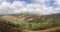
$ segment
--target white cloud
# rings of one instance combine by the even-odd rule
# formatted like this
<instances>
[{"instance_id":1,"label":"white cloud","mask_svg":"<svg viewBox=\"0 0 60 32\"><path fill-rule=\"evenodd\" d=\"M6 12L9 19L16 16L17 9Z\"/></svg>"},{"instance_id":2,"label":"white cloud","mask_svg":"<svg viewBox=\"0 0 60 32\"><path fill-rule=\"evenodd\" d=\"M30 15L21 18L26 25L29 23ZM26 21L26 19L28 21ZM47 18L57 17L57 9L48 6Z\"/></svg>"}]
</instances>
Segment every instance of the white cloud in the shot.
<instances>
[{"instance_id":1,"label":"white cloud","mask_svg":"<svg viewBox=\"0 0 60 32\"><path fill-rule=\"evenodd\" d=\"M0 5L2 5L2 7L10 7L11 4L8 2L4 2Z\"/></svg>"},{"instance_id":2,"label":"white cloud","mask_svg":"<svg viewBox=\"0 0 60 32\"><path fill-rule=\"evenodd\" d=\"M5 1L7 0L0 0L0 4Z\"/></svg>"},{"instance_id":3,"label":"white cloud","mask_svg":"<svg viewBox=\"0 0 60 32\"><path fill-rule=\"evenodd\" d=\"M6 1L2 2L0 6L0 11L1 9L0 13L4 14L8 14L15 13L14 11L16 10L16 11L20 9L24 6L25 6L25 2L18 1L14 1L12 4Z\"/></svg>"},{"instance_id":4,"label":"white cloud","mask_svg":"<svg viewBox=\"0 0 60 32\"><path fill-rule=\"evenodd\" d=\"M60 0L56 0L57 4L60 5Z\"/></svg>"},{"instance_id":5,"label":"white cloud","mask_svg":"<svg viewBox=\"0 0 60 32\"><path fill-rule=\"evenodd\" d=\"M0 4L0 9L1 10L0 13L2 13L2 14L12 14L12 13L24 13L24 12L28 12L28 13L39 13L39 14L52 14L52 13L60 13L60 6L59 5L57 7L53 8L53 7L48 7L48 6L46 6L44 3L45 3L46 0L34 0L39 3L28 3L27 5L24 1L15 1L12 4L10 2L4 1ZM0 0L1 1L1 0ZM47 0L48 1L48 0ZM58 2L58 1L57 1ZM59 4L59 3L58 4Z\"/></svg>"},{"instance_id":6,"label":"white cloud","mask_svg":"<svg viewBox=\"0 0 60 32\"><path fill-rule=\"evenodd\" d=\"M11 4L16 7L21 7L25 6L26 3L23 1L15 1Z\"/></svg>"}]
</instances>

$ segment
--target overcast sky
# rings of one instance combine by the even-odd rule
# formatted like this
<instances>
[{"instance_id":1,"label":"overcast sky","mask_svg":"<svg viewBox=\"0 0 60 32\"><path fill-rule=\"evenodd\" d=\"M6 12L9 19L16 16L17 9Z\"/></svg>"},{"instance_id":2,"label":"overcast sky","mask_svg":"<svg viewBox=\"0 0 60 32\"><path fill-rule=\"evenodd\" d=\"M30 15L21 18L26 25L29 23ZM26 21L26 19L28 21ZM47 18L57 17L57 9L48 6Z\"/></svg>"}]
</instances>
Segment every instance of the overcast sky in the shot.
<instances>
[{"instance_id":1,"label":"overcast sky","mask_svg":"<svg viewBox=\"0 0 60 32\"><path fill-rule=\"evenodd\" d=\"M21 13L27 12L30 13L34 13L43 14L47 14L60 13L60 0L0 0L0 14L8 14Z\"/></svg>"}]
</instances>

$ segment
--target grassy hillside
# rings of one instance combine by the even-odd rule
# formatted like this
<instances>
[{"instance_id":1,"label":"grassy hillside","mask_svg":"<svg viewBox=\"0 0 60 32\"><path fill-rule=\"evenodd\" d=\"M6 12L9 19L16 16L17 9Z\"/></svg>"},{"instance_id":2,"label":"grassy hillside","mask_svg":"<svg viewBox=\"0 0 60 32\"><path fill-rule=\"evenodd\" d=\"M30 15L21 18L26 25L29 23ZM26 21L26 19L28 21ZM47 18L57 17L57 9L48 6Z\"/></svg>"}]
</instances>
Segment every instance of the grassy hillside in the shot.
<instances>
[{"instance_id":1,"label":"grassy hillside","mask_svg":"<svg viewBox=\"0 0 60 32\"><path fill-rule=\"evenodd\" d=\"M12 25L6 22L5 20L1 19L0 20L0 32L22 32L23 31L22 28L14 25Z\"/></svg>"},{"instance_id":2,"label":"grassy hillside","mask_svg":"<svg viewBox=\"0 0 60 32\"><path fill-rule=\"evenodd\" d=\"M50 29L51 28L60 26L60 16L59 18L60 14L54 14L46 15L34 14L14 14L10 15L7 15L1 16L2 21L5 20L4 23L7 23L9 25L15 26L14 25L18 27L21 27L22 29L31 30L41 30ZM1 21L0 20L0 22L1 22ZM2 24L1 23L1 25L2 25Z\"/></svg>"}]
</instances>

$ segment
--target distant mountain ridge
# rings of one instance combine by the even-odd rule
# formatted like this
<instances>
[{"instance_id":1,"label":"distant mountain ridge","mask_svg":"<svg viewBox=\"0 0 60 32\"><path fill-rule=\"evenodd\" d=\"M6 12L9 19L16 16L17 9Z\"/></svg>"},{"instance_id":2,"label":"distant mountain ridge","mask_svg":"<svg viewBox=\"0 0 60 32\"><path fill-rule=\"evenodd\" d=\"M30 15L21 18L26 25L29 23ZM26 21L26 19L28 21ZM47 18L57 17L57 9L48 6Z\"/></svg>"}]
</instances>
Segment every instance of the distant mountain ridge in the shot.
<instances>
[{"instance_id":1,"label":"distant mountain ridge","mask_svg":"<svg viewBox=\"0 0 60 32\"><path fill-rule=\"evenodd\" d=\"M58 14L52 14L46 15L34 14L13 14L5 15L1 18L6 18L8 15L9 17L12 16L12 17L17 19L28 20L39 20L43 19L41 20L47 19L51 19L49 18L54 19L60 19L60 13L56 13Z\"/></svg>"}]
</instances>

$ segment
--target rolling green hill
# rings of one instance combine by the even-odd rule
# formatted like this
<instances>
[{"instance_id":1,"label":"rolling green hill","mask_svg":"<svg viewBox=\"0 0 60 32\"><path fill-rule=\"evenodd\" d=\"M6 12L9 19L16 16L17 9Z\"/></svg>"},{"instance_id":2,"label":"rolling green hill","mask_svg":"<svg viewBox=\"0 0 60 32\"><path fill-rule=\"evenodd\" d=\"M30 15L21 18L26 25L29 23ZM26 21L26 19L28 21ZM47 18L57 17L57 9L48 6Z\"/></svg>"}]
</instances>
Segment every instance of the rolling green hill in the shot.
<instances>
[{"instance_id":1,"label":"rolling green hill","mask_svg":"<svg viewBox=\"0 0 60 32\"><path fill-rule=\"evenodd\" d=\"M60 13L56 14L54 14L46 15L34 14L13 14L7 15L0 17L4 20L6 20L6 22L14 23L16 25L20 25L18 26L23 25L23 28L29 29L35 29L36 28L37 30L39 26L39 29L52 28L50 27L60 26ZM25 28L24 26L25 24ZM31 23L32 23L32 24L31 25ZM29 26L26 26L27 25ZM31 28L29 28L29 27L30 27Z\"/></svg>"}]
</instances>

